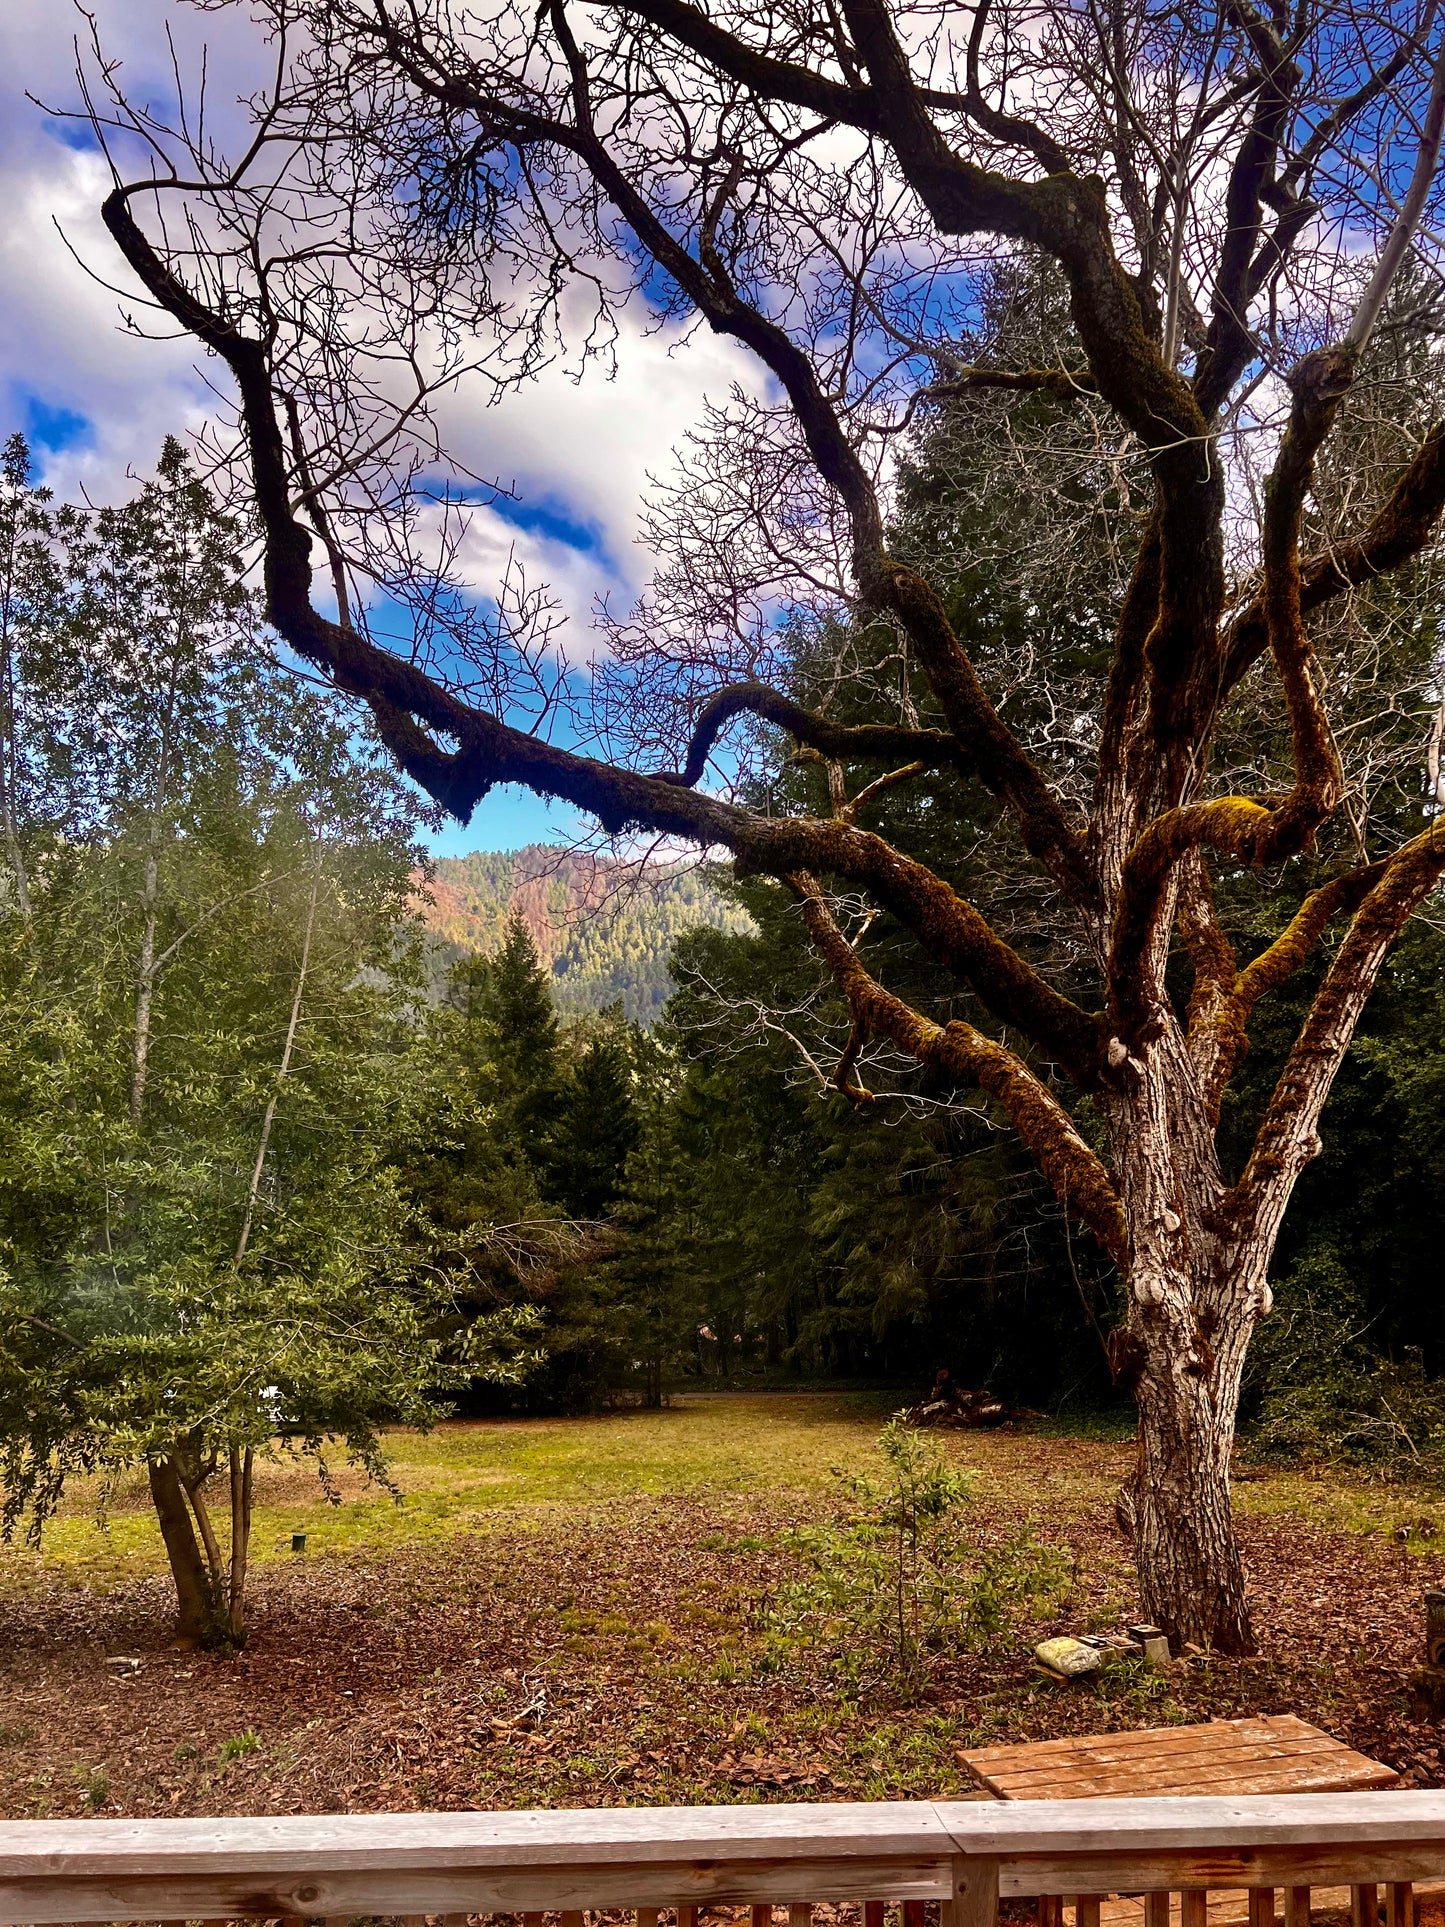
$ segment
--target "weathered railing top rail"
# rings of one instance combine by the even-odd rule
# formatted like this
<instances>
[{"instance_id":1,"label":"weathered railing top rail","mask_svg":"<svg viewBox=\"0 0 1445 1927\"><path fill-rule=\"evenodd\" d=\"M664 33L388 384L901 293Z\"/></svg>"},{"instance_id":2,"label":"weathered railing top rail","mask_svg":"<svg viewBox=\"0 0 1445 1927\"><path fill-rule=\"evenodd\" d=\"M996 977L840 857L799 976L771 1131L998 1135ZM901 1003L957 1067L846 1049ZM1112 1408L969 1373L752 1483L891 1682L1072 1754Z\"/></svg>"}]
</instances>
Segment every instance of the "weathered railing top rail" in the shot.
<instances>
[{"instance_id":1,"label":"weathered railing top rail","mask_svg":"<svg viewBox=\"0 0 1445 1927\"><path fill-rule=\"evenodd\" d=\"M0 1823L0 1922L208 1920L287 1916L409 1915L885 1899L948 1902L957 1927L991 1920L996 1897L1401 1883L1445 1878L1445 1792L1412 1792L1141 1800L786 1805L184 1820L32 1821Z\"/></svg>"}]
</instances>

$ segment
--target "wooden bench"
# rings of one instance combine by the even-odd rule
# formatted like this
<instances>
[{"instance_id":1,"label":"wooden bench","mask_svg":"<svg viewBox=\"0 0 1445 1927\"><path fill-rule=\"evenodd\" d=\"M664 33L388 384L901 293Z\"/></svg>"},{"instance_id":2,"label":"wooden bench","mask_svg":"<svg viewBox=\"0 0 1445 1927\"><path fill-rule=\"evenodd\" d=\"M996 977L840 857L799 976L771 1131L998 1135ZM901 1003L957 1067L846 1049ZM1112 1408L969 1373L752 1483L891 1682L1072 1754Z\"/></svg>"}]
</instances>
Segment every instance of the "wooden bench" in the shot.
<instances>
[{"instance_id":1,"label":"wooden bench","mask_svg":"<svg viewBox=\"0 0 1445 1927\"><path fill-rule=\"evenodd\" d=\"M991 1747L961 1752L958 1757L981 1786L1002 1799L1020 1800L1206 1795L1244 1795L1360 1791L1394 1786L1400 1777L1393 1769L1355 1751L1294 1715L1276 1715Z\"/></svg>"},{"instance_id":2,"label":"wooden bench","mask_svg":"<svg viewBox=\"0 0 1445 1927\"><path fill-rule=\"evenodd\" d=\"M540 1927L543 1914L560 1914L562 1927L584 1927L586 1910L635 1912L639 1927L659 1927L662 1912L680 1927L703 1927L749 1910L755 1927L771 1922L773 1906L787 1906L791 1927L808 1927L816 1902L830 1902L831 1921L882 1927L885 1906L903 1908L903 1927L922 1927L925 1907L937 1902L940 1927L996 1927L1001 1901L1033 1900L1042 1927L1059 1927L1067 1908L1078 1927L1098 1927L1104 1897L1140 1894L1143 1927L1209 1927L1209 1892L1248 1889L1251 1927L1295 1927L1310 1922L1313 1891L1349 1889L1353 1927L1377 1927L1382 1882L1388 1927L1413 1927L1414 1883L1445 1879L1445 1793L1396 1792L1265 1797L849 1804L182 1820L30 1821L0 1823L0 1923L343 1921L378 1916L449 1923L503 1913Z\"/></svg>"},{"instance_id":3,"label":"wooden bench","mask_svg":"<svg viewBox=\"0 0 1445 1927\"><path fill-rule=\"evenodd\" d=\"M1393 1786L1400 1776L1392 1769L1353 1750L1294 1715L1276 1715L1184 1726L997 1746L958 1754L981 1787L1005 1800L1044 1800L1208 1794L1255 1797L1286 1793L1363 1791ZM1243 1888L1210 1893L1206 1927L1260 1927L1257 1905ZM1146 1924L1147 1902L1115 1896L1102 1902L1099 1927L1165 1927L1163 1920ZM1353 1897L1349 1887L1316 1894L1315 1912L1339 1915L1352 1909ZM1182 1896L1176 1903L1171 1927L1184 1927Z\"/></svg>"}]
</instances>

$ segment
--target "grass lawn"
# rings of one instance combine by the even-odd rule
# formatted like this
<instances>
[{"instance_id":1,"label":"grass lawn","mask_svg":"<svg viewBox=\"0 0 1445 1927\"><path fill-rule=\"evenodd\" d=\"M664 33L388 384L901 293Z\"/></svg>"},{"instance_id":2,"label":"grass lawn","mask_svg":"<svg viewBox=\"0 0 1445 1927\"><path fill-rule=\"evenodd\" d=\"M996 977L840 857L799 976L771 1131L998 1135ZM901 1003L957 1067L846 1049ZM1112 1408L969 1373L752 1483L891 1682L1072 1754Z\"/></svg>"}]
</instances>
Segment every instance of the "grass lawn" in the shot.
<instances>
[{"instance_id":1,"label":"grass lawn","mask_svg":"<svg viewBox=\"0 0 1445 1927\"><path fill-rule=\"evenodd\" d=\"M657 1413L631 1412L588 1419L444 1423L429 1435L398 1431L386 1443L398 1497L369 1484L342 1463L330 1468L344 1498L341 1506L327 1503L313 1465L304 1460L257 1465L252 1557L255 1562L289 1561L292 1533L308 1533L308 1557L343 1552L371 1553L539 1520L549 1513L655 1497L816 1491L831 1484L831 1469L861 1470L890 1408L888 1399L870 1395L786 1394L749 1397L695 1395ZM61 1517L46 1532L43 1554L0 1552L0 1587L57 1581L109 1588L146 1572L164 1573L164 1553L142 1476L106 1494L99 1480L78 1482Z\"/></svg>"},{"instance_id":2,"label":"grass lawn","mask_svg":"<svg viewBox=\"0 0 1445 1927\"><path fill-rule=\"evenodd\" d=\"M1417 1494L1336 1476L1252 1475L1235 1488L1264 1654L1253 1662L1183 1661L1161 1676L1124 1663L1090 1684L1060 1689L1036 1677L1029 1649L1045 1632L1119 1623L1133 1613L1132 1572L1110 1510L1132 1450L1126 1441L1059 1431L948 1437L943 1449L976 1475L969 1534L986 1551L1028 1535L1057 1549L1062 1582L985 1649L944 1654L921 1693L848 1690L837 1653L780 1638L768 1610L797 1565L783 1535L834 1515L844 1503L835 1474L868 1469L889 1401L864 1394L688 1395L667 1411L579 1420L454 1423L389 1441L398 1499L335 1467L342 1503L326 1505L308 1465L276 1462L258 1474L254 1638L238 1656L171 1649L164 1556L142 1485L76 1490L40 1550L0 1551L0 1813L275 1811L743 1799L942 1796L966 1789L958 1749L986 1741L1260 1711L1296 1711L1429 1785L1442 1775L1434 1730L1413 1724L1401 1684L1420 1646L1420 1592L1445 1576L1433 1507ZM137 1656L139 1671L118 1677L105 1660ZM304 1557L288 1550L296 1530L309 1534Z\"/></svg>"}]
</instances>

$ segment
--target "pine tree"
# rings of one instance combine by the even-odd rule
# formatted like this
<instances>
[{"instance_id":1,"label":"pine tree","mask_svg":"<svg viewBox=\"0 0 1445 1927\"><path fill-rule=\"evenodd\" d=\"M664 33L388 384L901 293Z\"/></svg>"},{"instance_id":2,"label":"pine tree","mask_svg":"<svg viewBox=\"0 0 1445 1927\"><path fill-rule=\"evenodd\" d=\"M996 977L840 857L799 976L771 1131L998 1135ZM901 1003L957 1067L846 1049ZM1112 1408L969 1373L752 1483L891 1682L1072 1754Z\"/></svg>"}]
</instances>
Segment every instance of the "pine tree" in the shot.
<instances>
[{"instance_id":1,"label":"pine tree","mask_svg":"<svg viewBox=\"0 0 1445 1927\"><path fill-rule=\"evenodd\" d=\"M629 1156L637 1145L640 1129L630 1055L621 1025L620 1007L612 1007L610 1028L590 1041L564 1088L553 1133L549 1172L549 1191L572 1218L588 1220L601 1219L613 1204L620 1190Z\"/></svg>"},{"instance_id":2,"label":"pine tree","mask_svg":"<svg viewBox=\"0 0 1445 1927\"><path fill-rule=\"evenodd\" d=\"M691 1359L699 1321L699 1281L696 1266L696 1189L707 1180L706 1170L690 1163L676 1127L676 1072L662 1050L648 1040L639 1040L642 1095L633 1116L637 1139L611 1219L615 1244L599 1270L594 1289L599 1329L605 1335L614 1385L637 1387L647 1408L661 1407L666 1376Z\"/></svg>"},{"instance_id":3,"label":"pine tree","mask_svg":"<svg viewBox=\"0 0 1445 1927\"><path fill-rule=\"evenodd\" d=\"M524 920L516 913L509 920L504 941L495 956L488 960L480 1000L486 1028L488 1053L499 1114L521 1150L535 1165L545 1162L547 1136L553 1126L560 1094L559 1027L547 976Z\"/></svg>"}]
</instances>

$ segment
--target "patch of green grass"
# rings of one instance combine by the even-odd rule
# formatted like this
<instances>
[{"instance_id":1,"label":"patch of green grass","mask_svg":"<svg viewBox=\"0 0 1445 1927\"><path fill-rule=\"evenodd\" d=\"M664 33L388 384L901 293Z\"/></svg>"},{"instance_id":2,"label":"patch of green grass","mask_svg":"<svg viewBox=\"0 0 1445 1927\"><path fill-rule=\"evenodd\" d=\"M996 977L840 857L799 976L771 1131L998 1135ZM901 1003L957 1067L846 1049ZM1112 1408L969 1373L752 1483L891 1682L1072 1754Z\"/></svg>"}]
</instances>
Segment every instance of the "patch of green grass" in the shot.
<instances>
[{"instance_id":1,"label":"patch of green grass","mask_svg":"<svg viewBox=\"0 0 1445 1927\"><path fill-rule=\"evenodd\" d=\"M1136 1437L1137 1419L1132 1407L1121 1406L1102 1410L1070 1408L1043 1416L1032 1423L1031 1429L1036 1436L1085 1439L1111 1443L1132 1441Z\"/></svg>"},{"instance_id":2,"label":"patch of green grass","mask_svg":"<svg viewBox=\"0 0 1445 1927\"><path fill-rule=\"evenodd\" d=\"M872 1725L860 1738L854 1757L855 1772L862 1771L853 1788L857 1797L869 1801L919 1797L915 1789L926 1787L937 1790L934 1797L949 1798L968 1782L955 1757L961 1739L958 1718L949 1713L925 1713Z\"/></svg>"},{"instance_id":3,"label":"patch of green grass","mask_svg":"<svg viewBox=\"0 0 1445 1927\"><path fill-rule=\"evenodd\" d=\"M262 1744L259 1734L249 1728L222 1741L217 1750L217 1765L224 1768L236 1760L260 1750Z\"/></svg>"},{"instance_id":4,"label":"patch of green grass","mask_svg":"<svg viewBox=\"0 0 1445 1927\"><path fill-rule=\"evenodd\" d=\"M427 1434L399 1430L388 1435L386 1449L401 1500L341 1470L342 1504L328 1504L307 1461L285 1458L258 1466L251 1563L338 1553L374 1553L409 1542L479 1531L504 1521L510 1530L539 1524L548 1509L629 1499L730 1492L743 1496L826 1487L834 1467L861 1468L891 1401L880 1394L689 1397L664 1410L551 1421L450 1421ZM105 1590L139 1574L164 1571L164 1551L142 1478L115 1482L103 1524L96 1516L99 1481L77 1480L62 1510L47 1528L41 1552L7 1548L0 1583L19 1587L74 1583ZM291 1554L291 1534L307 1533L307 1553Z\"/></svg>"},{"instance_id":5,"label":"patch of green grass","mask_svg":"<svg viewBox=\"0 0 1445 1927\"><path fill-rule=\"evenodd\" d=\"M76 1777L80 1781L84 1802L91 1811L97 1811L107 1803L110 1793L110 1782L108 1774L101 1768L76 1769Z\"/></svg>"},{"instance_id":6,"label":"patch of green grass","mask_svg":"<svg viewBox=\"0 0 1445 1927\"><path fill-rule=\"evenodd\" d=\"M1408 1536L1399 1542L1402 1556L1438 1555L1445 1550L1445 1507L1417 1489L1395 1487L1365 1473L1330 1467L1301 1469L1271 1467L1232 1484L1233 1505L1240 1515L1272 1516L1291 1515L1304 1518L1320 1529L1355 1534L1396 1538L1402 1526L1409 1528Z\"/></svg>"},{"instance_id":7,"label":"patch of green grass","mask_svg":"<svg viewBox=\"0 0 1445 1927\"><path fill-rule=\"evenodd\" d=\"M694 1498L780 1499L782 1510L836 1488L835 1473L859 1473L872 1463L879 1426L900 1401L897 1393L861 1391L791 1394L683 1395L667 1410L552 1420L448 1421L429 1434L395 1431L385 1442L401 1500L335 1464L342 1502L328 1505L309 1462L283 1454L258 1466L252 1560L255 1565L338 1555L371 1559L407 1545L503 1529L509 1534L542 1531L559 1508L575 1516L622 1501ZM944 1434L947 1458L977 1475L979 1499L1011 1499L1026 1488L1039 1502L1045 1537L1070 1516L1086 1515L1111 1502L1125 1464L1121 1446L1131 1427L1126 1413L1074 1414L1042 1421L1032 1434ZM105 1589L165 1570L164 1552L142 1475L113 1483L104 1525L96 1519L100 1481L77 1481L38 1552L15 1546L0 1549L0 1590ZM1439 1536L1419 1529L1436 1522L1433 1500L1351 1474L1268 1468L1236 1484L1235 1501L1242 1514L1295 1514L1327 1529L1392 1536L1403 1523L1412 1527L1402 1551L1410 1557L1445 1549L1445 1502L1438 1508ZM776 1542L744 1516L732 1531L717 1526L699 1542L699 1550L762 1555ZM676 1624L716 1623L709 1605L679 1601ZM593 1615L570 1631L584 1640L602 1632ZM292 1532L308 1535L306 1554L291 1554ZM1055 1441L1065 1437L1078 1443L1062 1452Z\"/></svg>"},{"instance_id":8,"label":"patch of green grass","mask_svg":"<svg viewBox=\"0 0 1445 1927\"><path fill-rule=\"evenodd\" d=\"M1085 1683L1100 1700L1149 1724L1179 1724L1190 1716L1173 1701L1171 1681L1140 1657L1121 1654L1107 1658L1102 1668Z\"/></svg>"},{"instance_id":9,"label":"patch of green grass","mask_svg":"<svg viewBox=\"0 0 1445 1927\"><path fill-rule=\"evenodd\" d=\"M0 1724L0 1745L5 1747L22 1745L34 1736L35 1728L29 1724Z\"/></svg>"}]
</instances>

